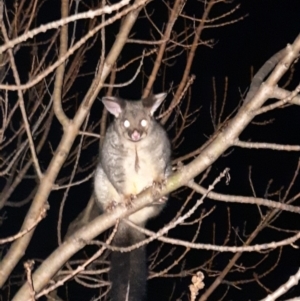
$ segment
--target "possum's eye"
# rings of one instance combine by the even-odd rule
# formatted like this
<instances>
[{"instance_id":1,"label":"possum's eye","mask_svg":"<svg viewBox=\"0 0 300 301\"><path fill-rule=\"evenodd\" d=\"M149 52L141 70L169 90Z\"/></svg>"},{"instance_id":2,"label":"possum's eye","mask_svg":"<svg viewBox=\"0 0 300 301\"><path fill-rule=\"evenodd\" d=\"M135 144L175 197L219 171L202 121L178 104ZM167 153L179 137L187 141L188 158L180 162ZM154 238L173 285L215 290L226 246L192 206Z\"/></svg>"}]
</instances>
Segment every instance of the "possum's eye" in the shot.
<instances>
[{"instance_id":1,"label":"possum's eye","mask_svg":"<svg viewBox=\"0 0 300 301\"><path fill-rule=\"evenodd\" d=\"M130 126L130 122L127 120L125 120L124 123L124 127L127 128Z\"/></svg>"},{"instance_id":2,"label":"possum's eye","mask_svg":"<svg viewBox=\"0 0 300 301\"><path fill-rule=\"evenodd\" d=\"M143 121L142 119L140 123L142 127L146 127L147 125L147 120L143 119Z\"/></svg>"}]
</instances>

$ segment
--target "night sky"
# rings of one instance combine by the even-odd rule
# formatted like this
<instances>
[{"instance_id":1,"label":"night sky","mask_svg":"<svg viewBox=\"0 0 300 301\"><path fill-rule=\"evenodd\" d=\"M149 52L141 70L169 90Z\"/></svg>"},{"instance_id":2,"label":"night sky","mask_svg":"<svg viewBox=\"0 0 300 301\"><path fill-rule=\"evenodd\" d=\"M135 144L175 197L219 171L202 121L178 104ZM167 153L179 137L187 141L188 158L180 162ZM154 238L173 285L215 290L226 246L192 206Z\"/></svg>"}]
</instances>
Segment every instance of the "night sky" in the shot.
<instances>
[{"instance_id":1,"label":"night sky","mask_svg":"<svg viewBox=\"0 0 300 301\"><path fill-rule=\"evenodd\" d=\"M292 43L300 32L300 0L242 0L234 1L230 6L222 5L212 12L212 17L217 16L240 2L241 6L233 15L224 20L228 21L244 16L243 20L228 26L204 30L202 39L214 39L215 45L213 49L203 46L199 46L191 72L197 77L192 87L192 109L201 108L196 121L184 134L183 143L172 152L175 159L199 147L215 132L210 117L210 106L214 98L212 78L215 78L218 109L220 109L224 91L224 80L228 77L228 96L222 120L238 106L251 81L252 74L251 67L256 72L266 60L289 43ZM246 150L233 148L213 164L209 177L202 184L207 187L226 167L230 167L231 180L229 186L222 182L216 187L216 192L247 196L253 196L248 177L249 166L252 166L252 177L257 197L264 197L270 179L274 180L269 191L276 191L282 186L286 189L294 174L299 158L299 152L282 153L269 150ZM207 199L201 209L210 210L214 206L218 207L202 224L198 242L213 243L213 234L216 230L214 239L216 244L222 244L227 234L228 222L227 211L230 207L232 233L227 245L242 244L238 237L251 233L259 221L258 208L254 205L225 204ZM300 108L292 106L257 118L242 134L240 139L244 141L267 142L299 145ZM278 250L273 251L263 265L244 273L232 273L225 279L229 281L246 280L253 277L253 273L260 273L271 268L281 255L279 266L267 276L261 280L271 291L275 289L297 271L300 266L299 250L287 246L280 255ZM22 263L25 259L36 258L46 258L57 245L56 228L58 209L62 194L54 192L49 198L50 210L46 218L37 229L24 257L16 269L18 273L22 273ZM190 277L158 278L149 282L149 293L148 300L188 300L188 296L180 294L188 292ZM209 300L217 300L230 289L224 300L259 300L266 296L266 292L256 283L237 284L236 287L223 285ZM92 191L91 181L73 189L70 193L66 205L63 231L65 232L70 221L75 218L85 205ZM29 207L17 208L4 207L1 212L6 212L8 218L1 227L1 237L17 232L23 222L24 214ZM175 62L167 76L165 83L155 82L154 92L159 93L173 85L179 84L186 60L185 56ZM150 229L157 229L175 215L183 201L172 197L162 216L149 223ZM183 266L179 266L169 273L179 273L182 268L190 268L195 264L200 265L211 256L211 252L194 250L189 253ZM132 85L115 91L124 98L138 99L142 92L143 78L139 77ZM295 214L285 213L276 221L274 226L300 231L299 217ZM253 242L260 243L287 238L286 234L268 229ZM77 292L69 300L87 300L97 294L95 289L88 292L70 284L69 289ZM182 227L170 232L171 236L191 241L194 232ZM58 18L59 1L55 1L52 14L47 13L48 7L41 11L41 20L51 21ZM221 271L233 255L223 254L216 258L211 270ZM263 256L245 254L239 261L240 267L253 265ZM289 88L294 88L299 84L300 74L298 64ZM96 101L93 107L92 119L101 116L98 112L102 109L101 101ZM291 290L282 300L294 297L300 294L299 285ZM87 69L94 67L96 58L91 55L85 58ZM82 97L91 81L82 80L79 93ZM107 29L108 41L117 33L117 27L112 26ZM97 154L97 144L95 143L88 152L89 160ZM118 77L117 82L127 81L132 75L124 72ZM193 1L187 0L186 13L191 14L194 10ZM297 179L291 195L299 193L300 179ZM142 29L136 27L132 30L139 36L143 35ZM124 62L129 58L125 50L119 60ZM149 254L157 248L157 243L152 243L149 247ZM214 277L206 277L206 289L213 281ZM165 262L170 263L180 252L176 250L173 257L169 257ZM17 200L27 194L23 192L12 196ZM57 130L51 133L53 141L59 137ZM162 250L162 257L169 251L171 247L167 246ZM259 124L274 119L273 123L265 126ZM154 0L150 5L153 9L160 0ZM154 16L159 24L159 13L155 11ZM170 138L174 138L174 129L169 131ZM24 77L28 71L24 62ZM49 160L45 155L44 168ZM150 68L150 60L144 68ZM267 212L268 208L262 208L262 212ZM43 238L43 246L38 242ZM300 205L299 199L294 205ZM199 18L200 11L195 11ZM99 98L105 94L101 91ZM279 200L276 195L273 200ZM201 7L198 2L197 9ZM66 293L62 288L61 293ZM170 126L171 120L166 126ZM173 97L169 96L168 101Z\"/></svg>"}]
</instances>

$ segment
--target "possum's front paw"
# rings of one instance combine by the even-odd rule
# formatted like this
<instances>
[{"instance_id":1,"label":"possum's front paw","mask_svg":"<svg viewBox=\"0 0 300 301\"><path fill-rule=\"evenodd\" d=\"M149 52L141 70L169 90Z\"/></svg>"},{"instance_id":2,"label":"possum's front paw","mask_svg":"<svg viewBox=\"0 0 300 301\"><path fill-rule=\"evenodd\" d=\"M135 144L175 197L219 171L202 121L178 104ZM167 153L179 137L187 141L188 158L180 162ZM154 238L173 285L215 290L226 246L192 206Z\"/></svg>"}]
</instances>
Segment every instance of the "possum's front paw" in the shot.
<instances>
[{"instance_id":1,"label":"possum's front paw","mask_svg":"<svg viewBox=\"0 0 300 301\"><path fill-rule=\"evenodd\" d=\"M129 195L124 196L124 204L126 208L132 208L132 203L135 198L136 200L136 195L131 194Z\"/></svg>"},{"instance_id":2,"label":"possum's front paw","mask_svg":"<svg viewBox=\"0 0 300 301\"><path fill-rule=\"evenodd\" d=\"M166 178L162 178L164 179L155 180L153 181L152 186L153 188L159 190L157 191L161 191L166 184L167 183Z\"/></svg>"},{"instance_id":3,"label":"possum's front paw","mask_svg":"<svg viewBox=\"0 0 300 301\"><path fill-rule=\"evenodd\" d=\"M106 208L107 213L108 212L112 212L117 206L118 204L119 203L114 200L113 200L109 202Z\"/></svg>"},{"instance_id":4,"label":"possum's front paw","mask_svg":"<svg viewBox=\"0 0 300 301\"><path fill-rule=\"evenodd\" d=\"M166 184L166 178L164 178L160 180L153 181L152 188L152 194L154 199L157 199L156 202L162 204L160 203L165 203L168 199L167 195L160 198L158 196L161 192L161 191L164 187Z\"/></svg>"}]
</instances>

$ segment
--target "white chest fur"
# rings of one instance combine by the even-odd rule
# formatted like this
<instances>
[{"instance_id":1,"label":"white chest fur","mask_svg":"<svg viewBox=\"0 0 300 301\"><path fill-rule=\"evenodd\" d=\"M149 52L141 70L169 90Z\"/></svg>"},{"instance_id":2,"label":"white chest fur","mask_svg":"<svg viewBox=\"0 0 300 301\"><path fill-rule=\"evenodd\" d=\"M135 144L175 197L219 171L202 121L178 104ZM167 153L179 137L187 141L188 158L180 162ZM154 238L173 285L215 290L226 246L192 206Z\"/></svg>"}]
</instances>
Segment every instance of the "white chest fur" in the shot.
<instances>
[{"instance_id":1,"label":"white chest fur","mask_svg":"<svg viewBox=\"0 0 300 301\"><path fill-rule=\"evenodd\" d=\"M156 164L153 160L150 152L145 150L137 145L133 145L132 147L128 148L128 153L124 160L124 165L123 165L125 172L124 194L126 195L131 194L135 195L139 193L146 188L152 185L153 181L158 179L159 175L159 171Z\"/></svg>"}]
</instances>

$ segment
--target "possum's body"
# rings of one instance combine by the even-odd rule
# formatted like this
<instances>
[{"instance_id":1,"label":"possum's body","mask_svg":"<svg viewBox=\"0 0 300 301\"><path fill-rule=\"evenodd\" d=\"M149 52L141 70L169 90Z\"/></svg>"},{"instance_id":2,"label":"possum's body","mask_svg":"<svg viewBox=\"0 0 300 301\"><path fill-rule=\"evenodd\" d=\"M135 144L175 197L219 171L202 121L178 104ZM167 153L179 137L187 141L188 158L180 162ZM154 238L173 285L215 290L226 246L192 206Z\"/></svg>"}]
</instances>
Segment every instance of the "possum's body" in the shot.
<instances>
[{"instance_id":1,"label":"possum's body","mask_svg":"<svg viewBox=\"0 0 300 301\"><path fill-rule=\"evenodd\" d=\"M166 95L159 94L140 101L126 101L122 99L113 97L107 97L102 100L107 110L116 117L107 130L100 154L100 160L95 173L94 186L97 203L102 210L106 211L114 205L124 202L156 182L161 182L171 173L170 156L170 144L166 132L153 118L153 114ZM123 301L128 293L128 301L142 301L145 295L146 289L147 268L146 263L145 248L143 247L126 253L112 252L110 278L112 285L112 301ZM142 240L144 235L121 221L117 232L114 238L113 244L122 247L129 246ZM159 214L163 206L163 202L145 207L130 215L128 219L137 225L144 226L149 219Z\"/></svg>"}]
</instances>

